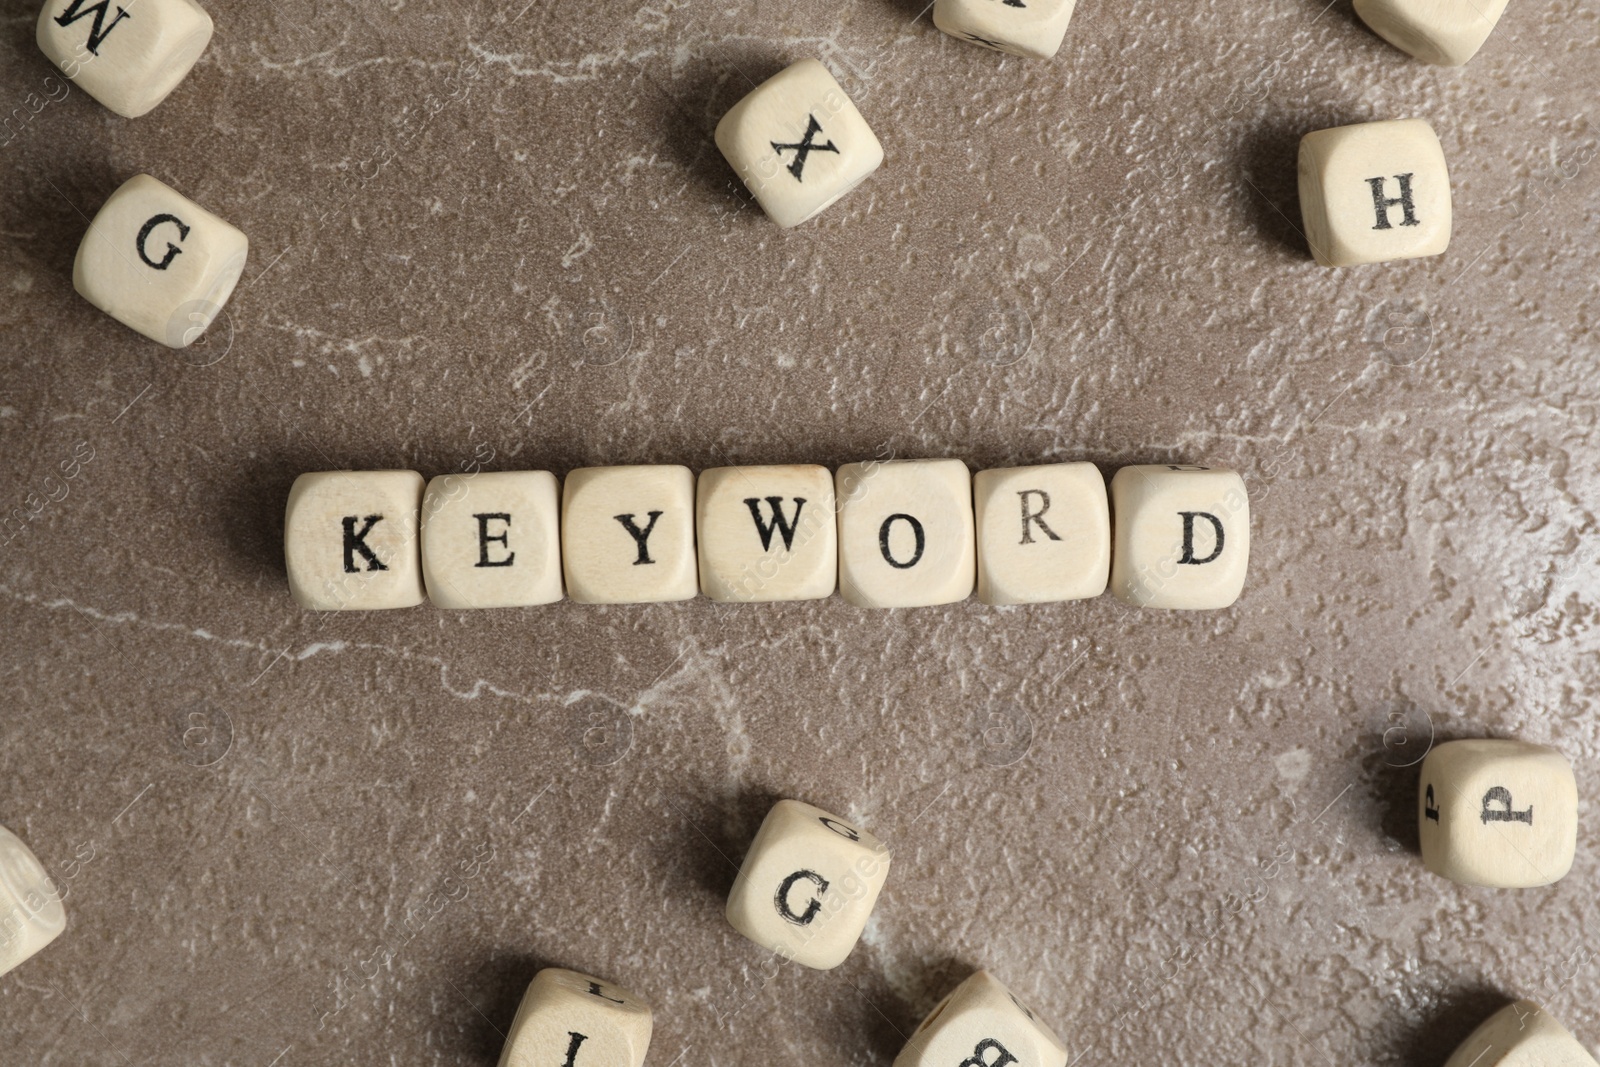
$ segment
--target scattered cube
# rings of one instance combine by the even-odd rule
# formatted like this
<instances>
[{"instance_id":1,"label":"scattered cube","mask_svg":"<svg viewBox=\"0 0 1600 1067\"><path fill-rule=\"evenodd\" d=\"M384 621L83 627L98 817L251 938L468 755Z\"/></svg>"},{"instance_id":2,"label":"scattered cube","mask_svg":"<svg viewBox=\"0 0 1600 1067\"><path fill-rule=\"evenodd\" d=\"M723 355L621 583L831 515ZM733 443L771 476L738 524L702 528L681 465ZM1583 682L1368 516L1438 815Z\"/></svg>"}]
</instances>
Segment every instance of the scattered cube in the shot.
<instances>
[{"instance_id":1,"label":"scattered cube","mask_svg":"<svg viewBox=\"0 0 1600 1067\"><path fill-rule=\"evenodd\" d=\"M652 1035L653 1021L651 1008L638 997L611 984L571 970L548 967L536 973L515 1014L499 1062L499 1067L642 1067Z\"/></svg>"},{"instance_id":2,"label":"scattered cube","mask_svg":"<svg viewBox=\"0 0 1600 1067\"><path fill-rule=\"evenodd\" d=\"M1444 1067L1600 1067L1583 1046L1558 1022L1533 1001L1524 998L1498 1011L1476 1029L1452 1054Z\"/></svg>"},{"instance_id":3,"label":"scattered cube","mask_svg":"<svg viewBox=\"0 0 1600 1067\"><path fill-rule=\"evenodd\" d=\"M559 601L563 596L557 478L547 471L483 472L436 477L429 482L423 499L420 530L423 574L429 598L440 607L458 609L541 605Z\"/></svg>"},{"instance_id":4,"label":"scattered cube","mask_svg":"<svg viewBox=\"0 0 1600 1067\"><path fill-rule=\"evenodd\" d=\"M562 555L568 593L575 602L595 604L645 603L686 600L697 596L699 586L694 535L694 474L686 467L669 464L586 468L573 471L565 478L562 508Z\"/></svg>"},{"instance_id":5,"label":"scattered cube","mask_svg":"<svg viewBox=\"0 0 1600 1067\"><path fill-rule=\"evenodd\" d=\"M1505 11L1507 0L1355 0L1354 10L1371 29L1390 43L1417 58L1440 66L1459 66L1465 64L1480 50Z\"/></svg>"},{"instance_id":6,"label":"scattered cube","mask_svg":"<svg viewBox=\"0 0 1600 1067\"><path fill-rule=\"evenodd\" d=\"M1111 482L1114 540L1110 585L1118 599L1136 606L1195 610L1226 608L1235 602L1242 591L1248 565L1250 542L1249 504L1242 477L1230 470L1188 465L1162 464L1129 466L1118 470Z\"/></svg>"},{"instance_id":7,"label":"scattered cube","mask_svg":"<svg viewBox=\"0 0 1600 1067\"><path fill-rule=\"evenodd\" d=\"M945 33L965 41L1026 58L1051 58L1059 50L1074 11L1076 0L935 0L932 17L936 27Z\"/></svg>"},{"instance_id":8,"label":"scattered cube","mask_svg":"<svg viewBox=\"0 0 1600 1067\"><path fill-rule=\"evenodd\" d=\"M757 602L820 599L832 595L837 583L837 531L834 513L832 474L824 467L812 465L726 467L702 471L697 480L697 531L701 590L718 602Z\"/></svg>"},{"instance_id":9,"label":"scattered cube","mask_svg":"<svg viewBox=\"0 0 1600 1067\"><path fill-rule=\"evenodd\" d=\"M9 972L36 954L62 933L67 923L60 894L43 866L28 847L12 832L0 826L0 977Z\"/></svg>"},{"instance_id":10,"label":"scattered cube","mask_svg":"<svg viewBox=\"0 0 1600 1067\"><path fill-rule=\"evenodd\" d=\"M119 115L134 119L152 110L176 88L206 48L214 30L210 16L191 0L46 0L36 26L36 41L47 57L88 94Z\"/></svg>"},{"instance_id":11,"label":"scattered cube","mask_svg":"<svg viewBox=\"0 0 1600 1067\"><path fill-rule=\"evenodd\" d=\"M416 471L358 471L303 473L292 486L286 507L284 540L287 571L292 595L302 607L315 610L369 610L411 607L425 600L418 539L419 514L425 481Z\"/></svg>"},{"instance_id":12,"label":"scattered cube","mask_svg":"<svg viewBox=\"0 0 1600 1067\"><path fill-rule=\"evenodd\" d=\"M826 970L838 966L849 954L864 930L889 871L890 851L872 835L816 807L794 800L781 800L770 810L746 855L729 896L726 912L729 923L748 939L809 967Z\"/></svg>"},{"instance_id":13,"label":"scattered cube","mask_svg":"<svg viewBox=\"0 0 1600 1067\"><path fill-rule=\"evenodd\" d=\"M1111 525L1105 481L1094 463L1078 462L981 471L973 478L977 541L977 595L984 604L1007 605L1058 602L1099 596L1106 590L1111 562Z\"/></svg>"},{"instance_id":14,"label":"scattered cube","mask_svg":"<svg viewBox=\"0 0 1600 1067\"><path fill-rule=\"evenodd\" d=\"M838 502L839 586L844 599L857 606L886 608L937 605L961 601L971 595L975 584L976 558L971 475L962 460L870 461L841 467L835 476L835 497Z\"/></svg>"},{"instance_id":15,"label":"scattered cube","mask_svg":"<svg viewBox=\"0 0 1600 1067\"><path fill-rule=\"evenodd\" d=\"M137 175L118 188L100 209L80 244L74 265L74 286L81 295L98 308L147 337L175 349L185 348L203 334L228 300L242 274L249 242L242 232L151 176Z\"/></svg>"},{"instance_id":16,"label":"scattered cube","mask_svg":"<svg viewBox=\"0 0 1600 1067\"><path fill-rule=\"evenodd\" d=\"M845 195L880 166L883 158L882 146L836 80L819 61L807 58L791 65L752 90L724 116L715 129L715 143L769 217L781 227L791 227L808 220Z\"/></svg>"},{"instance_id":17,"label":"scattered cube","mask_svg":"<svg viewBox=\"0 0 1600 1067\"><path fill-rule=\"evenodd\" d=\"M1430 871L1462 884L1502 888L1544 886L1563 878L1572 865L1576 850L1578 796L1574 774L1568 760L1556 749L1511 739L1454 740L1434 747L1422 762L1419 790L1419 829L1423 862Z\"/></svg>"},{"instance_id":18,"label":"scattered cube","mask_svg":"<svg viewBox=\"0 0 1600 1067\"><path fill-rule=\"evenodd\" d=\"M1312 132L1302 139L1299 151L1299 194L1306 238L1316 261L1323 266L1346 266L1440 255L1447 249L1452 231L1452 204L1448 170L1440 140L1427 122L1415 119L1365 123Z\"/></svg>"},{"instance_id":19,"label":"scattered cube","mask_svg":"<svg viewBox=\"0 0 1600 1067\"><path fill-rule=\"evenodd\" d=\"M893 1062L892 1067L1067 1067L1067 1049L1054 1032L988 971L978 971L963 982L924 1018Z\"/></svg>"}]
</instances>

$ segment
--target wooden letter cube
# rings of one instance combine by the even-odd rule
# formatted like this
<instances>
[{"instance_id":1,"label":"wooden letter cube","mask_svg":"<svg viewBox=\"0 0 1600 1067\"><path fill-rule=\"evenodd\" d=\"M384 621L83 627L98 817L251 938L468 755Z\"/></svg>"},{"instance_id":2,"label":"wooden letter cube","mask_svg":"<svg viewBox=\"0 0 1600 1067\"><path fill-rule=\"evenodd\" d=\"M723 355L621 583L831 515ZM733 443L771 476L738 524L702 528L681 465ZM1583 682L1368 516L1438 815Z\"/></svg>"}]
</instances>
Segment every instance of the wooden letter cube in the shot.
<instances>
[{"instance_id":1,"label":"wooden letter cube","mask_svg":"<svg viewBox=\"0 0 1600 1067\"><path fill-rule=\"evenodd\" d=\"M1250 526L1248 499L1241 476L1230 470L1164 463L1120 468L1111 481L1112 510L1115 518L1111 589L1120 600L1136 606L1183 609L1213 609L1230 607L1242 592L1249 560Z\"/></svg>"},{"instance_id":2,"label":"wooden letter cube","mask_svg":"<svg viewBox=\"0 0 1600 1067\"><path fill-rule=\"evenodd\" d=\"M1415 57L1441 66L1460 66L1469 61L1484 44L1504 12L1508 0L1355 0L1354 9L1372 30L1392 44Z\"/></svg>"},{"instance_id":3,"label":"wooden letter cube","mask_svg":"<svg viewBox=\"0 0 1600 1067\"><path fill-rule=\"evenodd\" d=\"M1079 462L982 471L974 477L974 490L978 553L978 597L983 603L1001 605L1057 602L1098 596L1106 590L1111 560L1111 527L1105 481L1094 463Z\"/></svg>"},{"instance_id":4,"label":"wooden letter cube","mask_svg":"<svg viewBox=\"0 0 1600 1067\"><path fill-rule=\"evenodd\" d=\"M1076 0L935 0L932 17L935 26L943 32L959 39L1026 58L1051 58L1059 50L1075 7Z\"/></svg>"},{"instance_id":5,"label":"wooden letter cube","mask_svg":"<svg viewBox=\"0 0 1600 1067\"><path fill-rule=\"evenodd\" d=\"M36 954L65 930L66 918L60 895L44 868L28 847L10 831L0 826L0 976L4 975Z\"/></svg>"},{"instance_id":6,"label":"wooden letter cube","mask_svg":"<svg viewBox=\"0 0 1600 1067\"><path fill-rule=\"evenodd\" d=\"M1562 878L1572 866L1576 849L1578 795L1574 774L1566 758L1556 749L1514 740L1480 739L1445 742L1432 749L1422 763L1418 800L1418 821L1423 862L1430 871L1462 884L1502 888L1546 886Z\"/></svg>"},{"instance_id":7,"label":"wooden letter cube","mask_svg":"<svg viewBox=\"0 0 1600 1067\"><path fill-rule=\"evenodd\" d=\"M975 581L976 557L971 474L960 460L910 460L852 464L839 468L835 480L839 530L840 590L845 600L857 606L886 608L935 605L962 601L972 593Z\"/></svg>"},{"instance_id":8,"label":"wooden letter cube","mask_svg":"<svg viewBox=\"0 0 1600 1067\"><path fill-rule=\"evenodd\" d=\"M698 595L698 578L694 534L694 475L687 467L664 465L583 468L571 472L565 480L562 509L562 555L568 593L575 602L599 604L642 603L686 600Z\"/></svg>"},{"instance_id":9,"label":"wooden letter cube","mask_svg":"<svg viewBox=\"0 0 1600 1067\"><path fill-rule=\"evenodd\" d=\"M1600 1067L1578 1040L1535 1002L1524 998L1498 1011L1476 1029L1452 1054L1444 1067Z\"/></svg>"},{"instance_id":10,"label":"wooden letter cube","mask_svg":"<svg viewBox=\"0 0 1600 1067\"><path fill-rule=\"evenodd\" d=\"M168 96L194 65L212 37L213 23L207 13L191 0L46 0L37 24L36 39L43 53L88 94L118 114L131 119L149 112Z\"/></svg>"},{"instance_id":11,"label":"wooden letter cube","mask_svg":"<svg viewBox=\"0 0 1600 1067\"><path fill-rule=\"evenodd\" d=\"M429 598L441 608L487 608L537 605L557 602L563 597L557 479L547 471L452 474L430 480L423 500L420 532L423 574Z\"/></svg>"},{"instance_id":12,"label":"wooden letter cube","mask_svg":"<svg viewBox=\"0 0 1600 1067\"><path fill-rule=\"evenodd\" d=\"M514 1016L498 1067L642 1067L652 1035L653 1020L650 1006L634 995L611 984L571 970L547 968L537 972Z\"/></svg>"},{"instance_id":13,"label":"wooden letter cube","mask_svg":"<svg viewBox=\"0 0 1600 1067\"><path fill-rule=\"evenodd\" d=\"M1452 231L1452 202L1448 171L1441 143L1429 124L1421 120L1399 120L1359 124L1312 132L1302 139L1298 155L1299 193L1306 236L1315 260L1323 266L1346 266L1439 255L1447 249Z\"/></svg>"},{"instance_id":14,"label":"wooden letter cube","mask_svg":"<svg viewBox=\"0 0 1600 1067\"><path fill-rule=\"evenodd\" d=\"M424 485L421 475L411 471L339 472L302 473L291 487L285 514L285 555L291 593L302 607L317 610L364 610L412 607L425 600L418 539L419 512Z\"/></svg>"},{"instance_id":15,"label":"wooden letter cube","mask_svg":"<svg viewBox=\"0 0 1600 1067\"><path fill-rule=\"evenodd\" d=\"M1066 1067L1068 1051L1053 1031L988 971L979 971L964 981L923 1020L893 1062L893 1067Z\"/></svg>"},{"instance_id":16,"label":"wooden letter cube","mask_svg":"<svg viewBox=\"0 0 1600 1067\"><path fill-rule=\"evenodd\" d=\"M149 175L138 175L120 186L101 208L79 246L74 267L74 287L90 303L145 336L175 349L185 348L202 334L229 299L242 273L248 250L248 240L242 232Z\"/></svg>"},{"instance_id":17,"label":"wooden letter cube","mask_svg":"<svg viewBox=\"0 0 1600 1067\"><path fill-rule=\"evenodd\" d=\"M770 218L780 226L789 228L812 218L854 188L882 164L882 146L836 80L819 61L808 59L796 62L751 91L722 118L715 130L715 143Z\"/></svg>"},{"instance_id":18,"label":"wooden letter cube","mask_svg":"<svg viewBox=\"0 0 1600 1067\"><path fill-rule=\"evenodd\" d=\"M826 467L807 465L715 468L701 472L697 481L697 525L701 590L718 602L752 602L819 599L832 595L837 582L837 540L832 477Z\"/></svg>"},{"instance_id":19,"label":"wooden letter cube","mask_svg":"<svg viewBox=\"0 0 1600 1067\"><path fill-rule=\"evenodd\" d=\"M772 807L751 845L730 892L726 913L731 926L754 942L814 969L831 969L844 961L864 930L888 874L891 853L871 834L817 808L795 800L782 800Z\"/></svg>"}]
</instances>

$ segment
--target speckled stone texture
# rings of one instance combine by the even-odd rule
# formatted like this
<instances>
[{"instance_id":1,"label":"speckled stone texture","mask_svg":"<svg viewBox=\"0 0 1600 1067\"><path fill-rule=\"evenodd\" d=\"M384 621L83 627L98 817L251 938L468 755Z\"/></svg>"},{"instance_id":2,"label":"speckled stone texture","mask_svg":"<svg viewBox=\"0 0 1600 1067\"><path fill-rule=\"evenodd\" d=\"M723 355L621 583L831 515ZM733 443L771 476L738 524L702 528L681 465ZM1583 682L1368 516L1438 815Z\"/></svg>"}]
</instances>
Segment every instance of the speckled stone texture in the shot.
<instances>
[{"instance_id":1,"label":"speckled stone texture","mask_svg":"<svg viewBox=\"0 0 1600 1067\"><path fill-rule=\"evenodd\" d=\"M212 0L216 39L186 83L149 117L125 122L61 82L32 44L35 0L0 0L5 142L0 149L0 501L11 517L0 562L0 821L27 840L67 892L68 933L0 984L0 1064L491 1064L533 970L554 963L613 979L657 1007L652 1064L886 1065L921 1014L976 966L988 966L1057 1028L1081 1063L1438 1065L1479 1020L1516 995L1537 998L1592 1048L1600 1041L1600 848L1586 799L1574 872L1546 891L1460 889L1426 874L1415 851L1414 768L1430 736L1507 735L1557 745L1573 759L1584 798L1600 794L1597 360L1600 356L1600 12L1582 0L1517 0L1479 57L1459 72L1423 67L1370 34L1342 0L1083 0L1058 60L1028 64L950 40L904 0L543 4ZM1241 470L1253 493L1255 561L1243 598L1230 611L1164 615L1100 599L1060 606L863 612L841 602L308 615L289 600L280 546L283 501L297 473L328 468L567 469L600 463L842 463L873 456L960 456L975 468L1055 461L1207 461ZM175 354L126 331L72 293L70 263L89 216L123 179L146 170L248 232L246 278L204 345ZM1407 115L1431 121L1451 161L1457 234L1444 257L1344 272L1316 268L1296 230L1295 144L1308 129ZM774 797L794 795L863 823L896 849L893 873L861 946L832 974L776 965L721 918L736 863ZM710 142L715 120L753 83L807 54L829 64L886 145L886 166L817 221L786 234L763 219Z\"/></svg>"}]
</instances>

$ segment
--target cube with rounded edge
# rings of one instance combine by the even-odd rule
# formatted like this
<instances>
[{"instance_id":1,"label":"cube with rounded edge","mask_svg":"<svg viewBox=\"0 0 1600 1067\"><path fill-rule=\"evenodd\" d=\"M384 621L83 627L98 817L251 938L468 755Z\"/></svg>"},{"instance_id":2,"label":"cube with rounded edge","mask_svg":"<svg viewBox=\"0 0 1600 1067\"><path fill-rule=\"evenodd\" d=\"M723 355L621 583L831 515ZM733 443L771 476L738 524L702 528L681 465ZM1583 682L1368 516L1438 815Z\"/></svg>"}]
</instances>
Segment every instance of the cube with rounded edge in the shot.
<instances>
[{"instance_id":1,"label":"cube with rounded edge","mask_svg":"<svg viewBox=\"0 0 1600 1067\"><path fill-rule=\"evenodd\" d=\"M1569 761L1556 749L1515 740L1474 739L1445 742L1433 748L1422 762L1418 796L1418 822L1423 862L1428 870L1459 883L1500 888L1533 887L1551 884L1564 876L1573 864L1576 848L1578 799L1575 777Z\"/></svg>"},{"instance_id":2,"label":"cube with rounded edge","mask_svg":"<svg viewBox=\"0 0 1600 1067\"><path fill-rule=\"evenodd\" d=\"M950 459L873 461L842 466L835 475L835 495L838 502L840 593L855 606L883 608L937 605L962 601L972 594L977 574L971 474L961 460Z\"/></svg>"},{"instance_id":3,"label":"cube with rounded edge","mask_svg":"<svg viewBox=\"0 0 1600 1067\"><path fill-rule=\"evenodd\" d=\"M1447 249L1452 231L1452 202L1448 170L1441 143L1427 122L1414 119L1373 122L1322 130L1305 135L1300 143L1298 165L1299 195L1306 238L1316 261L1323 266L1347 266L1438 255Z\"/></svg>"},{"instance_id":4,"label":"cube with rounded edge","mask_svg":"<svg viewBox=\"0 0 1600 1067\"><path fill-rule=\"evenodd\" d=\"M420 535L423 573L428 596L438 607L456 609L545 605L563 599L557 479L548 471L462 473L437 477L429 481L422 504Z\"/></svg>"},{"instance_id":5,"label":"cube with rounded edge","mask_svg":"<svg viewBox=\"0 0 1600 1067\"><path fill-rule=\"evenodd\" d=\"M936 27L947 34L978 45L1027 58L1051 58L1059 50L1074 11L1076 0L935 0L932 17Z\"/></svg>"},{"instance_id":6,"label":"cube with rounded edge","mask_svg":"<svg viewBox=\"0 0 1600 1067\"><path fill-rule=\"evenodd\" d=\"M1248 498L1242 478L1235 471L1190 465L1160 464L1130 466L1118 470L1111 482L1114 535L1110 588L1119 600L1136 606L1195 610L1227 608L1237 600L1245 582L1250 550L1250 520Z\"/></svg>"},{"instance_id":7,"label":"cube with rounded edge","mask_svg":"<svg viewBox=\"0 0 1600 1067\"><path fill-rule=\"evenodd\" d=\"M1534 1001L1523 999L1506 1006L1487 1019L1452 1053L1444 1067L1600 1067L1578 1040Z\"/></svg>"},{"instance_id":8,"label":"cube with rounded edge","mask_svg":"<svg viewBox=\"0 0 1600 1067\"><path fill-rule=\"evenodd\" d=\"M575 602L598 604L644 603L687 600L696 596L699 588L694 531L694 474L686 467L671 464L584 468L570 472L564 481L562 512L562 556L568 594Z\"/></svg>"},{"instance_id":9,"label":"cube with rounded edge","mask_svg":"<svg viewBox=\"0 0 1600 1067\"><path fill-rule=\"evenodd\" d=\"M515 1014L499 1062L499 1067L642 1067L652 1035L653 1019L650 1006L633 994L588 975L560 968L546 968L536 973Z\"/></svg>"},{"instance_id":10,"label":"cube with rounded edge","mask_svg":"<svg viewBox=\"0 0 1600 1067\"><path fill-rule=\"evenodd\" d=\"M883 162L883 147L831 73L817 60L807 59L794 63L755 88L726 113L715 129L716 145L769 217L781 227L793 227L815 216L863 181Z\"/></svg>"},{"instance_id":11,"label":"cube with rounded edge","mask_svg":"<svg viewBox=\"0 0 1600 1067\"><path fill-rule=\"evenodd\" d=\"M1459 66L1469 61L1482 47L1506 9L1507 0L1355 0L1354 10L1372 30L1390 43L1415 57L1436 65Z\"/></svg>"},{"instance_id":12,"label":"cube with rounded edge","mask_svg":"<svg viewBox=\"0 0 1600 1067\"><path fill-rule=\"evenodd\" d=\"M185 348L205 332L231 295L241 275L248 252L248 239L241 231L149 175L137 175L118 188L99 210L80 244L74 266L74 287L87 301L136 331L171 348Z\"/></svg>"},{"instance_id":13,"label":"cube with rounded edge","mask_svg":"<svg viewBox=\"0 0 1600 1067\"><path fill-rule=\"evenodd\" d=\"M36 954L62 933L66 925L66 917L60 894L41 863L20 839L4 827L0 827L0 975L4 975Z\"/></svg>"},{"instance_id":14,"label":"cube with rounded edge","mask_svg":"<svg viewBox=\"0 0 1600 1067\"><path fill-rule=\"evenodd\" d=\"M893 1062L892 1067L1066 1067L1068 1050L1053 1031L988 971L979 971L964 981L924 1018Z\"/></svg>"},{"instance_id":15,"label":"cube with rounded edge","mask_svg":"<svg viewBox=\"0 0 1600 1067\"><path fill-rule=\"evenodd\" d=\"M747 853L728 898L726 914L731 925L748 939L811 968L830 969L845 961L865 927L888 875L890 851L872 835L823 810L796 800L781 800L771 808Z\"/></svg>"},{"instance_id":16,"label":"cube with rounded edge","mask_svg":"<svg viewBox=\"0 0 1600 1067\"><path fill-rule=\"evenodd\" d=\"M299 475L291 489L286 507L284 539L286 565L291 592L299 606L315 610L368 610L412 607L425 600L418 539L419 513L425 483L420 474L409 470L316 472Z\"/></svg>"},{"instance_id":17,"label":"cube with rounded edge","mask_svg":"<svg viewBox=\"0 0 1600 1067\"><path fill-rule=\"evenodd\" d=\"M46 0L37 23L36 40L43 53L85 92L119 115L133 119L150 111L171 93L192 68L210 41L214 24L204 9L189 0Z\"/></svg>"},{"instance_id":18,"label":"cube with rounded edge","mask_svg":"<svg viewBox=\"0 0 1600 1067\"><path fill-rule=\"evenodd\" d=\"M833 594L837 580L837 544L832 475L825 467L810 465L721 467L700 472L697 481L697 534L701 590L718 602L753 602L821 599Z\"/></svg>"},{"instance_id":19,"label":"cube with rounded edge","mask_svg":"<svg viewBox=\"0 0 1600 1067\"><path fill-rule=\"evenodd\" d=\"M981 471L973 478L978 556L978 599L987 604L1008 605L1065 601L1100 596L1107 586L1111 560L1111 526L1105 481L1094 463L1077 462Z\"/></svg>"}]
</instances>

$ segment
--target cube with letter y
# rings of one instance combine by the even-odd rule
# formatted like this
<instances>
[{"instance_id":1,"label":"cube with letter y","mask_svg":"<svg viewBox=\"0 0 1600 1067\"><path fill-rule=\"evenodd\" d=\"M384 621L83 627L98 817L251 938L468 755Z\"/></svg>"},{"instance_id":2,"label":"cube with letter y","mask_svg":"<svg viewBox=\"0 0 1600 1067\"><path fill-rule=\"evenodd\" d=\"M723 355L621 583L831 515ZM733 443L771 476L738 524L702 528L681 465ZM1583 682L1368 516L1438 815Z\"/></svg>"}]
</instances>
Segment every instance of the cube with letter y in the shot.
<instances>
[{"instance_id":1,"label":"cube with letter y","mask_svg":"<svg viewBox=\"0 0 1600 1067\"><path fill-rule=\"evenodd\" d=\"M651 603L692 599L699 591L694 529L694 474L686 467L671 464L581 468L570 472L564 482L561 522L562 562L569 596L576 602L596 604Z\"/></svg>"}]
</instances>

